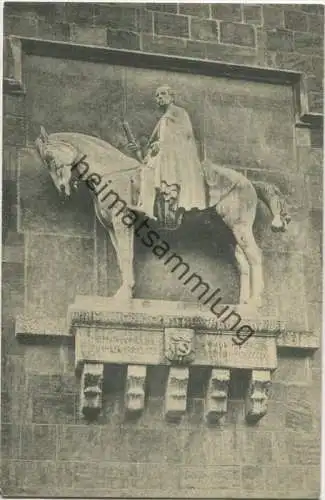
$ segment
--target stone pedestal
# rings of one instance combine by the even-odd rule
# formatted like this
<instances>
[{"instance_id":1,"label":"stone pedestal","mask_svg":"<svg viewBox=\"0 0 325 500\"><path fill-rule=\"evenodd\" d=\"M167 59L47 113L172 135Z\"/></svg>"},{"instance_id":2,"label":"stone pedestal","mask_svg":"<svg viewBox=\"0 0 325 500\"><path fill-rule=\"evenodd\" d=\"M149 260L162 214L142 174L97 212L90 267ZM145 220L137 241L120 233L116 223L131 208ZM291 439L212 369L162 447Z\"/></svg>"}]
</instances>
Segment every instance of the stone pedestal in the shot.
<instances>
[{"instance_id":1,"label":"stone pedestal","mask_svg":"<svg viewBox=\"0 0 325 500\"><path fill-rule=\"evenodd\" d=\"M267 401L272 372L277 368L277 350L290 348L309 353L318 348L318 340L312 332L292 331L285 324L271 317L262 317L243 306L221 306L227 311L226 320L214 314L202 305L186 302L132 299L123 301L112 298L92 296L77 296L74 303L69 306L67 321L50 321L38 317L18 316L16 323L16 336L22 341L40 341L49 336L54 341L74 342L76 375L80 378L80 413L90 420L97 417L101 410L102 402L102 387L105 365L122 365L126 366L125 395L124 400L126 414L138 415L145 409L146 388L149 382L147 366L164 365L170 370L165 389L165 418L179 420L186 412L188 383L193 367L206 367L205 418L207 422L218 422L227 413L228 386L234 369L243 369L249 372L250 381L246 396L246 420L250 423L257 422L267 412ZM245 337L244 326L249 327L249 336ZM230 320L236 317L236 322Z\"/></svg>"},{"instance_id":2,"label":"stone pedestal","mask_svg":"<svg viewBox=\"0 0 325 500\"><path fill-rule=\"evenodd\" d=\"M210 312L190 303L162 301L147 301L136 299L125 301L96 297L77 297L75 303L69 307L68 320L70 333L75 336L75 363L77 372L83 372L90 362L97 366L108 364L122 364L127 366L125 397L125 410L130 413L140 412L144 409L145 395L146 365L169 365L169 373L165 391L165 418L179 421L186 411L188 382L192 365L211 368L206 392L205 417L208 422L217 422L227 411L228 387L232 369L238 368L250 370L252 374L252 385L249 398L248 420L252 421L265 414L264 400L257 401L260 392L256 385L260 373L271 373L277 367L276 338L279 333L278 323L272 323L271 318L249 319L244 307L236 307L236 312L246 324L254 325L254 334L243 345L238 345L235 330L228 327Z\"/></svg>"}]
</instances>

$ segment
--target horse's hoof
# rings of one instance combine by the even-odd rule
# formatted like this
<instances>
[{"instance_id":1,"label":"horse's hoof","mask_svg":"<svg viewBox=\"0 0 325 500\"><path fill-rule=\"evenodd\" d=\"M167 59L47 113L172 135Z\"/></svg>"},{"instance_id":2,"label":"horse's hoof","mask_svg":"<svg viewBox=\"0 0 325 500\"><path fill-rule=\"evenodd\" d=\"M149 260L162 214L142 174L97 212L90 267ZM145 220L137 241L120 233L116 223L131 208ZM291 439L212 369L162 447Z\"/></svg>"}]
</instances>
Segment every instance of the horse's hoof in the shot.
<instances>
[{"instance_id":1,"label":"horse's hoof","mask_svg":"<svg viewBox=\"0 0 325 500\"><path fill-rule=\"evenodd\" d=\"M262 307L262 299L259 297L251 297L246 303L247 307L253 310L256 310Z\"/></svg>"},{"instance_id":2,"label":"horse's hoof","mask_svg":"<svg viewBox=\"0 0 325 500\"><path fill-rule=\"evenodd\" d=\"M129 300L133 298L132 288L120 288L114 295L114 299L121 300L126 301L124 300Z\"/></svg>"}]
</instances>

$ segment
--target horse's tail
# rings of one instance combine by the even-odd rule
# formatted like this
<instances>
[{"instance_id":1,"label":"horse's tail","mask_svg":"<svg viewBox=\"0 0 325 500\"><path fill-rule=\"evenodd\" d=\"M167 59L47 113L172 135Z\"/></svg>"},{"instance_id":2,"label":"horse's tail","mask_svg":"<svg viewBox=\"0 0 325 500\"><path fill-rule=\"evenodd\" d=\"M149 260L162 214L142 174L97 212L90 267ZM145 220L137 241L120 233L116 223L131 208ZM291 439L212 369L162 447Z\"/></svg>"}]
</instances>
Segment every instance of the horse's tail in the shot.
<instances>
[{"instance_id":1,"label":"horse's tail","mask_svg":"<svg viewBox=\"0 0 325 500\"><path fill-rule=\"evenodd\" d=\"M272 214L273 218L271 225L271 229L274 231L285 231L287 226L291 220L291 218L287 210L287 206L284 195L277 186L271 183L266 182L262 181L253 181L252 183L256 191L258 198L264 202L267 206Z\"/></svg>"}]
</instances>

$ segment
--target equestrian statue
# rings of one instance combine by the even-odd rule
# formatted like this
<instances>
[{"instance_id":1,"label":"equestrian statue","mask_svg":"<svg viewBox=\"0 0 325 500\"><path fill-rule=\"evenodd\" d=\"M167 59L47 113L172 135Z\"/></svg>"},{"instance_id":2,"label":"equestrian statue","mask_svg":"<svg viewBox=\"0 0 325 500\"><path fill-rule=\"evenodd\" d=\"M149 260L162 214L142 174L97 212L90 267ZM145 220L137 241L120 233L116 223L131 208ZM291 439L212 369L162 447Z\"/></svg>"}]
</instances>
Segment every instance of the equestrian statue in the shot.
<instances>
[{"instance_id":1,"label":"equestrian statue","mask_svg":"<svg viewBox=\"0 0 325 500\"><path fill-rule=\"evenodd\" d=\"M240 304L248 303L255 307L260 306L263 287L262 256L252 231L256 213L258 198L264 202L272 214L271 228L275 231L285 231L290 219L284 197L276 185L265 182L251 182L242 174L228 167L217 165L206 159L200 163L190 117L184 109L176 105L174 92L165 84L157 89L155 99L163 113L146 144L141 148L133 135L127 122L122 122L128 141L129 156L101 139L80 133L64 132L48 134L43 126L35 142L36 148L58 191L63 197L70 197L72 191L81 182L85 182L93 199L96 216L109 234L116 253L122 279L122 283L115 296L124 299L132 298L134 285L134 224L126 223L126 214L130 220L138 216L144 216L162 229L176 230L182 223L185 214L199 213L203 215L214 209L232 232L235 242L235 258L240 272Z\"/></svg>"}]
</instances>

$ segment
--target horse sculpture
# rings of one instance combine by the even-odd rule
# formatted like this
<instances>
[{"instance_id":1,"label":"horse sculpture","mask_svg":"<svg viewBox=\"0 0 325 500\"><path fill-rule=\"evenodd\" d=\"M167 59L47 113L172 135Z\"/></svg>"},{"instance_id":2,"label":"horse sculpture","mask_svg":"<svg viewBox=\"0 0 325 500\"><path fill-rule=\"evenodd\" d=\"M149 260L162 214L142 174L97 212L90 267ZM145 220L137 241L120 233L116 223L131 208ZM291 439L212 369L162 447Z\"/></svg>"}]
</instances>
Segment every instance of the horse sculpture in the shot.
<instances>
[{"instance_id":1,"label":"horse sculpture","mask_svg":"<svg viewBox=\"0 0 325 500\"><path fill-rule=\"evenodd\" d=\"M132 209L133 195L139 184L139 172L142 165L101 139L79 133L55 133L48 135L43 126L41 131L35 143L38 152L43 162L48 169L55 186L62 195L69 197L78 177L86 182L92 195L97 218L108 232L116 252L122 279L122 284L116 295L120 298L128 299L132 297L134 284L133 255L133 236L134 228L126 226L117 215L122 211L115 206L108 206L105 197L98 195L111 185L124 203L126 211ZM263 280L261 252L255 241L252 229L256 213L258 196L267 206L273 217L271 228L275 231L285 231L290 220L283 195L277 187L272 184L261 182L252 183L242 174L232 169L216 165L206 160L202 164L205 174L208 195L207 206L209 210L214 209L233 233L235 241L235 257L240 273L240 303L248 303L259 306L263 289Z\"/></svg>"}]
</instances>

